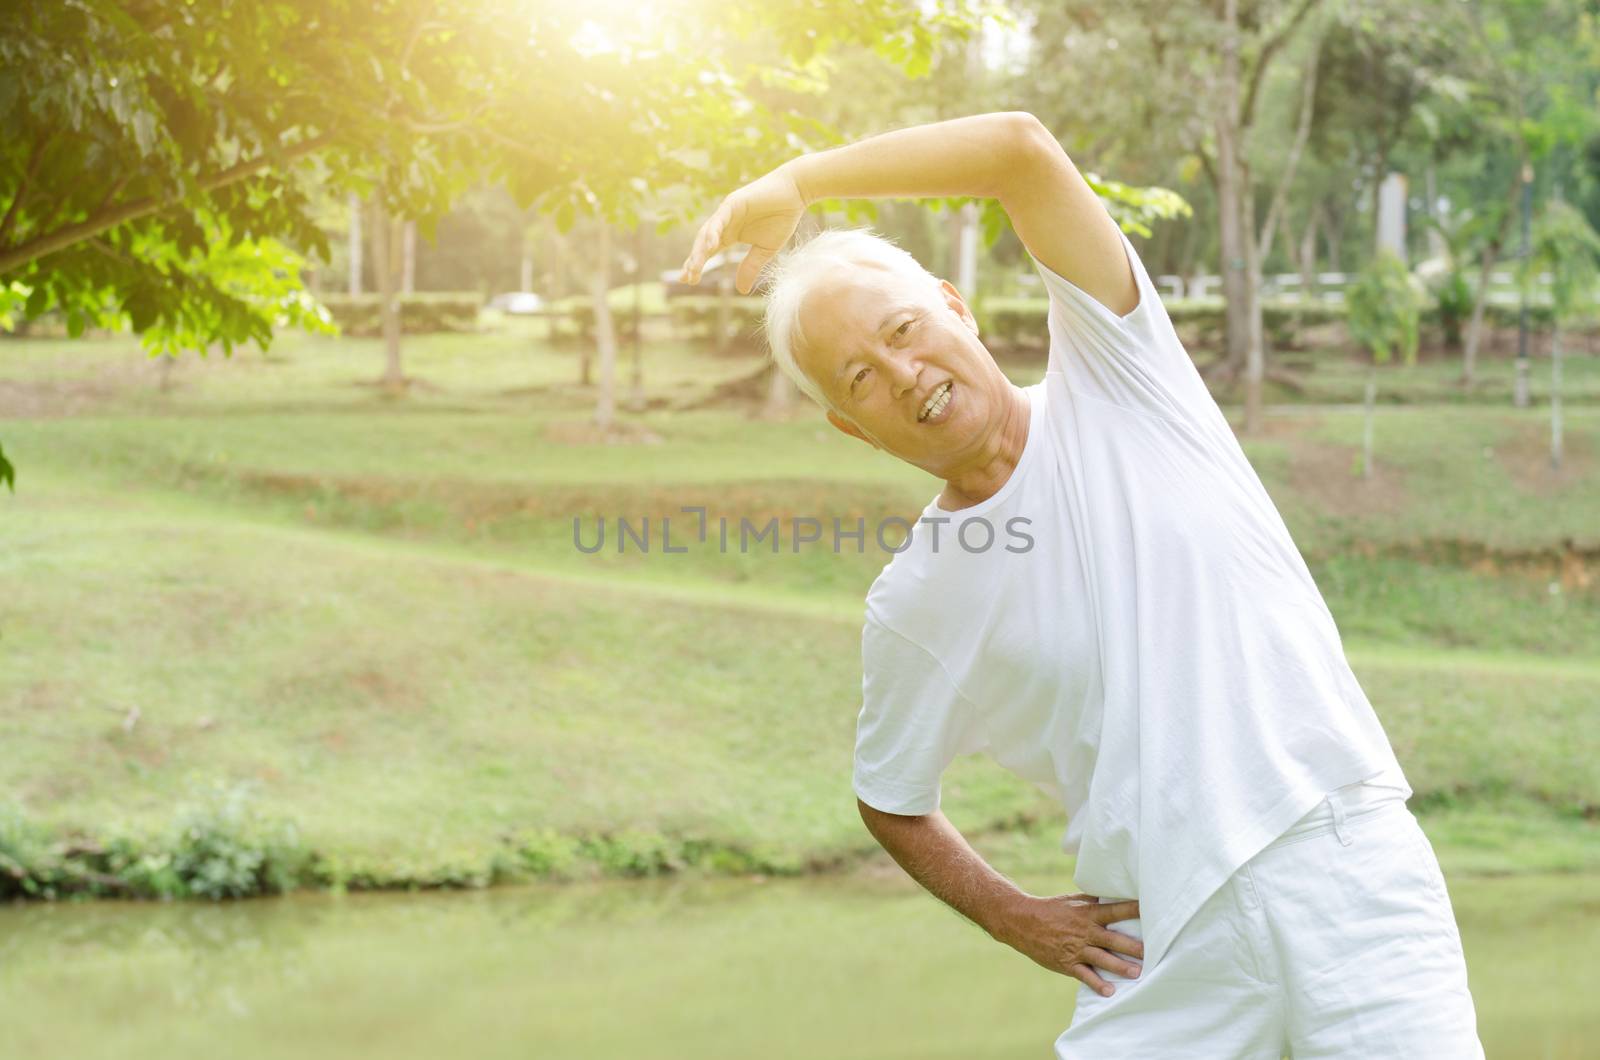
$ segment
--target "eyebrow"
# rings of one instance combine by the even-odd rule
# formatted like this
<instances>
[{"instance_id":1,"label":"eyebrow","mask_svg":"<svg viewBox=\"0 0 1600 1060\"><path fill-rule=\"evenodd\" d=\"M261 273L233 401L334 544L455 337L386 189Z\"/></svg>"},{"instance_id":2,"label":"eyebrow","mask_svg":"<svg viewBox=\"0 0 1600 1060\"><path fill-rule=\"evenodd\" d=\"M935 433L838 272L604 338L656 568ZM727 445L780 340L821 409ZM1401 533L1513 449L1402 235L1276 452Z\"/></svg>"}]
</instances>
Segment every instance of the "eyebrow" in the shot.
<instances>
[{"instance_id":1,"label":"eyebrow","mask_svg":"<svg viewBox=\"0 0 1600 1060\"><path fill-rule=\"evenodd\" d=\"M880 333L898 316L907 312L914 312L917 307L909 304L903 304L894 308L882 318L874 333ZM856 359L852 357L846 360L835 374L834 382L837 387L849 367ZM845 393L849 393L848 386Z\"/></svg>"}]
</instances>

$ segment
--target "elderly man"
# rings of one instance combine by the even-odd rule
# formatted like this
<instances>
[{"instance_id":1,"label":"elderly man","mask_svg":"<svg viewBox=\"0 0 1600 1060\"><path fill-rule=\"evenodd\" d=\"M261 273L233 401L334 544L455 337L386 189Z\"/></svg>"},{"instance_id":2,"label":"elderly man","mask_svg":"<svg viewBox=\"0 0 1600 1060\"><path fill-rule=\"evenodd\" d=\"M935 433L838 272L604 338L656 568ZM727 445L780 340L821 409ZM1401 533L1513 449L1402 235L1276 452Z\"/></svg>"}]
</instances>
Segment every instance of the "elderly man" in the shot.
<instances>
[{"instance_id":1,"label":"elderly man","mask_svg":"<svg viewBox=\"0 0 1600 1060\"><path fill-rule=\"evenodd\" d=\"M823 198L965 196L997 198L1034 261L1049 296L1049 362L1042 382L1018 388L995 366L960 291L866 231L828 231L775 261L765 324L775 363L824 408L833 426L944 480L910 537L869 588L862 640L864 676L852 781L867 828L911 876L948 905L1039 964L1080 980L1072 1022L1054 1044L1058 1057L1375 1058L1482 1057L1457 927L1435 854L1404 802L1412 792L1376 716L1346 661L1337 628L1289 533L1176 335L1141 259L1054 138L1032 115L1002 112L909 128L794 160L728 196L703 227L683 268L689 282L720 248L750 243L736 282L743 292L789 240L808 204ZM1061 800L1070 820L1063 839L1086 895L1031 896L988 866L940 811L940 775L957 754L980 751Z\"/></svg>"}]
</instances>

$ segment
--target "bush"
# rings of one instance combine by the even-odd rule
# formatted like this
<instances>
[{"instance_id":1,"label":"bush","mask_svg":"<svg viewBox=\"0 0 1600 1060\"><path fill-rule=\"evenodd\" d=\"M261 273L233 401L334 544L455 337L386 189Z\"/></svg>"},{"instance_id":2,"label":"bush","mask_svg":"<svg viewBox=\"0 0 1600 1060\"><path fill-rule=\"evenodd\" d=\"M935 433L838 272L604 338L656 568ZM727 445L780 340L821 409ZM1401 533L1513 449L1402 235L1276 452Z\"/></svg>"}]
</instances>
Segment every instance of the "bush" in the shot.
<instances>
[{"instance_id":1,"label":"bush","mask_svg":"<svg viewBox=\"0 0 1600 1060\"><path fill-rule=\"evenodd\" d=\"M592 302L585 302L575 306L566 314L565 321L570 322L570 328L564 329L567 335L585 343L594 341L596 316ZM614 335L618 342L632 342L637 336L634 317L631 309L620 310L612 307L612 323ZM641 327L645 318L642 314L638 320Z\"/></svg>"},{"instance_id":2,"label":"bush","mask_svg":"<svg viewBox=\"0 0 1600 1060\"><path fill-rule=\"evenodd\" d=\"M476 330L483 301L483 294L476 292L429 292L398 296L402 334L419 334L441 332L471 332ZM355 336L373 336L381 334L380 296L373 294L356 295L323 295L320 300L344 334Z\"/></svg>"},{"instance_id":3,"label":"bush","mask_svg":"<svg viewBox=\"0 0 1600 1060\"><path fill-rule=\"evenodd\" d=\"M15 808L0 809L0 898L23 897L51 899L70 894L116 895L143 898L234 898L281 893L311 881L316 876L315 857L300 846L292 826L262 822L251 811L245 786L217 786L182 808L166 835L143 839L121 835L104 842L54 839Z\"/></svg>"},{"instance_id":4,"label":"bush","mask_svg":"<svg viewBox=\"0 0 1600 1060\"><path fill-rule=\"evenodd\" d=\"M692 295L675 297L670 303L670 314L674 330L679 336L710 339L714 337L720 297ZM757 338L765 307L764 299L752 296L733 296L730 300L731 325L736 335L743 339L753 341Z\"/></svg>"},{"instance_id":5,"label":"bush","mask_svg":"<svg viewBox=\"0 0 1600 1060\"><path fill-rule=\"evenodd\" d=\"M1393 352L1398 351L1407 366L1415 363L1419 341L1419 321L1425 297L1420 285L1400 258L1391 251L1381 251L1365 267L1346 291L1347 321L1352 338L1372 351L1376 363L1386 363Z\"/></svg>"},{"instance_id":6,"label":"bush","mask_svg":"<svg viewBox=\"0 0 1600 1060\"><path fill-rule=\"evenodd\" d=\"M1043 347L1048 343L1047 299L1003 296L986 298L979 313L980 333L996 340L1002 345ZM1277 349L1295 346L1301 327L1338 322L1344 318L1344 306L1332 303L1302 302L1296 299L1267 299L1262 304L1263 327L1270 343ZM1185 299L1163 299L1163 304L1175 328L1183 330L1194 344L1208 345L1220 342L1224 330L1225 304L1221 298Z\"/></svg>"},{"instance_id":7,"label":"bush","mask_svg":"<svg viewBox=\"0 0 1600 1060\"><path fill-rule=\"evenodd\" d=\"M1462 341L1462 325L1471 316L1475 298L1473 290L1461 271L1453 269L1443 275L1432 290L1433 304L1423 315L1428 322L1438 324L1443 330L1445 343L1452 348L1460 348Z\"/></svg>"}]
</instances>

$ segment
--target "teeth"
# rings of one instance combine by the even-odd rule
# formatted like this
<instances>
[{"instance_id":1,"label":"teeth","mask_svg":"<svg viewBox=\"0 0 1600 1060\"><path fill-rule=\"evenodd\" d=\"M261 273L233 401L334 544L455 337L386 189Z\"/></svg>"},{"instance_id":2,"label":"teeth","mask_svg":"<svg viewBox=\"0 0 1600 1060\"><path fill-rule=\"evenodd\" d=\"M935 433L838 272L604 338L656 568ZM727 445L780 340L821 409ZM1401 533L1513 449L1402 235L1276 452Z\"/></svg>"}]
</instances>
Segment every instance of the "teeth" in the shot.
<instances>
[{"instance_id":1,"label":"teeth","mask_svg":"<svg viewBox=\"0 0 1600 1060\"><path fill-rule=\"evenodd\" d=\"M952 385L949 381L939 387L926 403L919 414L919 421L924 421L939 414L948 403Z\"/></svg>"}]
</instances>

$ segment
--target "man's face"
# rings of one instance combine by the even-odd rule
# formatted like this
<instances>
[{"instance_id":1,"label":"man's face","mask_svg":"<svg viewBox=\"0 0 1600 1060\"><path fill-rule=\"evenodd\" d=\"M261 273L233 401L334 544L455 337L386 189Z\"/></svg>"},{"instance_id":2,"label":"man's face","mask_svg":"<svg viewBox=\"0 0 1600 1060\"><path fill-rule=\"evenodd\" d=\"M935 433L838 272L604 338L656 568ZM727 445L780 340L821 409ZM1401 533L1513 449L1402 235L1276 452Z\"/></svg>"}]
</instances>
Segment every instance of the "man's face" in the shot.
<instances>
[{"instance_id":1,"label":"man's face","mask_svg":"<svg viewBox=\"0 0 1600 1060\"><path fill-rule=\"evenodd\" d=\"M805 338L795 351L799 367L815 380L836 409L828 418L838 427L940 477L976 457L1002 421L1003 402L1010 384L977 336L977 324L953 286L869 265L843 270L811 289L800 307L800 329ZM948 392L934 401L931 413L923 415L943 386Z\"/></svg>"}]
</instances>

